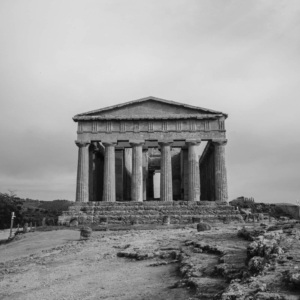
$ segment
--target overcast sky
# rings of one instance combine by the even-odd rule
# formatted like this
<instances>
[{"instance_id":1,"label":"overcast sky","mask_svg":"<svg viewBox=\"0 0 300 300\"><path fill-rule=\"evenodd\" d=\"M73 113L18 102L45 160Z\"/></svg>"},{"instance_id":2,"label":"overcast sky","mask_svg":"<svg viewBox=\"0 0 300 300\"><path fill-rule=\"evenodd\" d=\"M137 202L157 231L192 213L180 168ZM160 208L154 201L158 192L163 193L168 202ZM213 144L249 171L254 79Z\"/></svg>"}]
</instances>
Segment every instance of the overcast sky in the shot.
<instances>
[{"instance_id":1,"label":"overcast sky","mask_svg":"<svg viewBox=\"0 0 300 300\"><path fill-rule=\"evenodd\" d=\"M0 193L15 189L18 196L42 200L63 199L75 200L77 149L75 143L77 127L72 118L75 114L145 97L150 95L224 112L229 114L226 124L228 143L226 148L229 194L230 199L243 195L264 202L294 202L300 195L300 0L259 0L125 0L54 0L50 1L32 0L0 0L0 139L1 143L0 162Z\"/></svg>"}]
</instances>

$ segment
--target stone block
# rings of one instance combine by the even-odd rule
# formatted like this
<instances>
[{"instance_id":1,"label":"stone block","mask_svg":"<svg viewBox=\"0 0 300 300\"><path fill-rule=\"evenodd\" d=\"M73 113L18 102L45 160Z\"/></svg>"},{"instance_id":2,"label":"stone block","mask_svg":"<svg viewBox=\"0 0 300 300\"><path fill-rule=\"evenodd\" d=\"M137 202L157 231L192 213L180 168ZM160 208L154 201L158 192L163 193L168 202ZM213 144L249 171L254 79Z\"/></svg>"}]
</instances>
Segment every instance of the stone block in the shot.
<instances>
[{"instance_id":1,"label":"stone block","mask_svg":"<svg viewBox=\"0 0 300 300\"><path fill-rule=\"evenodd\" d=\"M234 210L234 207L230 206L225 201L212 202L214 201L179 201L167 202L157 201L135 202L129 201L131 202L93 202L91 206L86 203L80 203L73 206L69 207L68 211L64 212L61 217L68 218L67 222L69 222L71 218L78 217L79 222L94 222L99 223L100 217L108 217L110 223L116 223L129 224L130 216L135 216L140 220L141 224L162 224L163 216L170 216L172 224L174 219L175 221L182 224L197 222L200 217L201 221L218 222L223 222L224 218L229 218L232 220L239 220L241 216L239 212Z\"/></svg>"},{"instance_id":2,"label":"stone block","mask_svg":"<svg viewBox=\"0 0 300 300\"><path fill-rule=\"evenodd\" d=\"M211 230L211 226L209 224L205 223L198 223L197 226L197 231L206 231Z\"/></svg>"}]
</instances>

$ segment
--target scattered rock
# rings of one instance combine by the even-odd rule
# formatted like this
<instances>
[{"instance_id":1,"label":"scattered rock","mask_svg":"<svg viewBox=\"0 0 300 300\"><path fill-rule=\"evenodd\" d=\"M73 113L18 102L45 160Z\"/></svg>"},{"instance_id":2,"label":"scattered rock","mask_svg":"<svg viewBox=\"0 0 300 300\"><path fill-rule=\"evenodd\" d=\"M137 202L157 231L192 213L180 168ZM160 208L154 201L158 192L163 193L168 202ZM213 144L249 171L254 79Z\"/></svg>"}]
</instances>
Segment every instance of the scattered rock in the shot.
<instances>
[{"instance_id":1,"label":"scattered rock","mask_svg":"<svg viewBox=\"0 0 300 300\"><path fill-rule=\"evenodd\" d=\"M248 264L248 267L249 271L256 273L257 273L263 270L264 268L264 258L257 256L255 256L251 258Z\"/></svg>"},{"instance_id":2,"label":"scattered rock","mask_svg":"<svg viewBox=\"0 0 300 300\"><path fill-rule=\"evenodd\" d=\"M198 232L202 231L206 231L211 230L212 227L208 224L206 223L198 223L197 226L197 230Z\"/></svg>"},{"instance_id":3,"label":"scattered rock","mask_svg":"<svg viewBox=\"0 0 300 300\"><path fill-rule=\"evenodd\" d=\"M289 285L293 287L293 288L300 289L300 272L298 272L289 270L285 272L284 271L283 278L284 282Z\"/></svg>"}]
</instances>

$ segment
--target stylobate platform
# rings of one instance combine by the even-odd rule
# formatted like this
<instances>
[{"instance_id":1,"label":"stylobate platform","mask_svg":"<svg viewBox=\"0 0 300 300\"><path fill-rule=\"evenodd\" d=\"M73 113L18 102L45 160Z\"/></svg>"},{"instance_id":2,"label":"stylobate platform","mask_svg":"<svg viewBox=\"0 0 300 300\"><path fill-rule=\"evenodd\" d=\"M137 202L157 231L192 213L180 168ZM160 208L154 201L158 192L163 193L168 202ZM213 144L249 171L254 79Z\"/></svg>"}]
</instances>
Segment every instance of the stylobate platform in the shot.
<instances>
[{"instance_id":1,"label":"stylobate platform","mask_svg":"<svg viewBox=\"0 0 300 300\"><path fill-rule=\"evenodd\" d=\"M79 224L101 224L105 223L110 224L162 224L167 219L172 224L186 224L204 221L205 222L243 221L240 212L226 202L222 201L170 201L166 202L158 201L132 202L96 202L74 203L74 206L70 206L68 211L63 212L63 215L59 217L59 224L63 225L67 225L74 219L78 220Z\"/></svg>"}]
</instances>

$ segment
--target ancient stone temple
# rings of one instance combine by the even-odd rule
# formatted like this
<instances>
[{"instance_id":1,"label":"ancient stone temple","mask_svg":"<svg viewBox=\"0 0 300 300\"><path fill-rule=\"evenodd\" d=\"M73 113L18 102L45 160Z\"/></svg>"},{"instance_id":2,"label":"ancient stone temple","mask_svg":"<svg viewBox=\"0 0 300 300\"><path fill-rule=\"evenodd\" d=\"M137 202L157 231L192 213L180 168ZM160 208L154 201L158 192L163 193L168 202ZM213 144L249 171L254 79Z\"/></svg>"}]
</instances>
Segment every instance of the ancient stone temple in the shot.
<instances>
[{"instance_id":1,"label":"ancient stone temple","mask_svg":"<svg viewBox=\"0 0 300 300\"><path fill-rule=\"evenodd\" d=\"M160 209L175 206L170 210L180 212L177 223L182 221L186 215L190 217L203 213L202 205L220 208L223 204L223 210L231 211L227 204L227 178L225 156L226 139L225 122L227 115L221 112L153 97L144 98L76 115L73 120L78 123L77 139L75 142L78 147L78 163L76 197L76 204L72 212L64 214L74 216L75 211L83 213L82 206L93 221L107 215L107 210L111 211L110 216L114 220L124 221L126 210L128 219L138 215L144 220L142 211L147 206L152 212L149 217L150 222L156 214L159 218L164 214L179 215ZM183 213L189 202L190 211ZM114 210L119 212L123 210L121 218ZM132 208L136 207L135 213Z\"/></svg>"},{"instance_id":2,"label":"ancient stone temple","mask_svg":"<svg viewBox=\"0 0 300 300\"><path fill-rule=\"evenodd\" d=\"M227 115L221 112L201 108L152 97L149 97L76 115L73 119L78 123L78 136L76 144L79 148L78 155L78 166L76 200L80 202L95 201L141 201L153 199L153 177L155 170L148 169L151 164L151 158L159 156L151 149L159 149L160 155L160 165L158 169L160 173L160 201L185 200L191 201L208 200L227 200L227 180L225 158L225 147L226 143L225 120ZM204 142L206 143L203 153L199 155L199 145Z\"/></svg>"}]
</instances>

